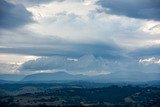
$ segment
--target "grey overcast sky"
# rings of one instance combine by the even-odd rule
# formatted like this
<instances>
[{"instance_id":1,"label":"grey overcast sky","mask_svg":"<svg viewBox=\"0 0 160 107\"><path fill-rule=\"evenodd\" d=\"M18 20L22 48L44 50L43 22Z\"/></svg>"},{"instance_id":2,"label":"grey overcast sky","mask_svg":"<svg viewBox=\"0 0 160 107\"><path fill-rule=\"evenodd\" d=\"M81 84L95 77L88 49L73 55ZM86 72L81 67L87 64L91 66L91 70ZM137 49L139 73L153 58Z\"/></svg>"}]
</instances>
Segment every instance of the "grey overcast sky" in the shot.
<instances>
[{"instance_id":1,"label":"grey overcast sky","mask_svg":"<svg viewBox=\"0 0 160 107\"><path fill-rule=\"evenodd\" d=\"M62 70L75 74L86 74L90 75L105 74L119 72L123 72L128 73L133 72L160 73L160 0L0 0L0 73L18 73L27 74L41 72L52 72Z\"/></svg>"}]
</instances>

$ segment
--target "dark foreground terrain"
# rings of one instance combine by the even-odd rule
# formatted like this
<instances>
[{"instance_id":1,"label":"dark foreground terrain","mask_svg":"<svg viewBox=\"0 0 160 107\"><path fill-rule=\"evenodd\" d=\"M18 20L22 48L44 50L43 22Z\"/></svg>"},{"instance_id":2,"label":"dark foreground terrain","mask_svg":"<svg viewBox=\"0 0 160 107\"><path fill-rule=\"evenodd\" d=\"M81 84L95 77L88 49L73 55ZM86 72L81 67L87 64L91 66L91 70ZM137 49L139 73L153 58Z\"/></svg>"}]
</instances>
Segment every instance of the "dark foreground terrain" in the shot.
<instances>
[{"instance_id":1,"label":"dark foreground terrain","mask_svg":"<svg viewBox=\"0 0 160 107\"><path fill-rule=\"evenodd\" d=\"M0 107L7 107L7 106L11 107L24 106L28 107L32 106L36 107L39 106L43 107L44 106L99 106L120 107L118 106L127 107L129 106L134 107L160 107L160 87L154 86L131 85L121 84L117 85L113 84L107 84L89 83L81 82L79 83L6 83L0 84Z\"/></svg>"}]
</instances>

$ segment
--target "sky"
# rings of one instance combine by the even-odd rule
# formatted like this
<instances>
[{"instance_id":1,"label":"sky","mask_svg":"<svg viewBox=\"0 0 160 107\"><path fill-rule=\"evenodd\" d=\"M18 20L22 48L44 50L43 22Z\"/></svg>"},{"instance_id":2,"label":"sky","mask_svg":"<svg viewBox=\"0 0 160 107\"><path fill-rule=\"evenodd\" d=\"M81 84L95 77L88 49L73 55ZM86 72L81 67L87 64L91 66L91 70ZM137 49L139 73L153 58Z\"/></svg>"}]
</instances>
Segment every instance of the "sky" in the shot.
<instances>
[{"instance_id":1,"label":"sky","mask_svg":"<svg viewBox=\"0 0 160 107\"><path fill-rule=\"evenodd\" d=\"M138 73L142 72L147 73L160 73L160 0L0 0L0 74L29 74L43 72L48 72L65 71L74 74L79 74L94 75L116 73L116 72L129 73L133 72Z\"/></svg>"}]
</instances>

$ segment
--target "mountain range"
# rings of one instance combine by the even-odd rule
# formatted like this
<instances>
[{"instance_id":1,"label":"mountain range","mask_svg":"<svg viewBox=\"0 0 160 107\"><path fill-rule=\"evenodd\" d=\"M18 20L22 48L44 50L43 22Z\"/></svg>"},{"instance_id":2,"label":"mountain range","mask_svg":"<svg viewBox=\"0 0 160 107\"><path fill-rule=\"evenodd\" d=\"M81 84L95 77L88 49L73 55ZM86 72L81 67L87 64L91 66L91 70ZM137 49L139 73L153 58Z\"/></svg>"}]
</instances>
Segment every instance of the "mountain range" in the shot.
<instances>
[{"instance_id":1,"label":"mountain range","mask_svg":"<svg viewBox=\"0 0 160 107\"><path fill-rule=\"evenodd\" d=\"M134 72L128 73L123 72L107 74L103 74L94 76L91 76L80 74L75 75L67 73L68 72L58 71L60 72L48 73L41 73L26 75L6 74L0 75L0 80L3 81L13 81L30 82L36 82L57 81L83 81L100 82L106 83L109 82L127 82L125 81L140 82L149 81L160 80L160 73L144 73L142 72L138 73Z\"/></svg>"}]
</instances>

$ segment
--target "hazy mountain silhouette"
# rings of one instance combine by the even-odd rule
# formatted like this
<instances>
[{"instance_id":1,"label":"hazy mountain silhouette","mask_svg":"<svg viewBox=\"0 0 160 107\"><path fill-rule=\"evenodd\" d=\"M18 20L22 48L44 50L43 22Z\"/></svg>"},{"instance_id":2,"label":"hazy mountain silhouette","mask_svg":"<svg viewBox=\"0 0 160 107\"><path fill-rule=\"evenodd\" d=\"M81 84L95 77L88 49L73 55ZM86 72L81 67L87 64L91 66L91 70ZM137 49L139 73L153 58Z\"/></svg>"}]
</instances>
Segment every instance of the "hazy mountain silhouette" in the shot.
<instances>
[{"instance_id":1,"label":"hazy mountain silhouette","mask_svg":"<svg viewBox=\"0 0 160 107\"><path fill-rule=\"evenodd\" d=\"M82 75L75 75L69 74L65 72L60 71L62 72L48 73L42 73L32 74L27 76L22 79L22 81L48 81L57 80L55 81L64 80L82 80L86 78L86 76Z\"/></svg>"},{"instance_id":2,"label":"hazy mountain silhouette","mask_svg":"<svg viewBox=\"0 0 160 107\"><path fill-rule=\"evenodd\" d=\"M58 81L73 80L73 81L80 80L84 81L101 82L112 82L123 81L121 82L126 81L134 81L136 82L141 81L139 82L147 81L160 80L160 73L145 73L139 72L141 73L137 73L131 72L133 73L128 73L128 74L124 72L107 74L106 76L105 74L94 76L90 76L79 74L81 75L75 75L69 74L65 72L56 72L54 73L41 73L28 75L21 80L24 81L54 81L54 80Z\"/></svg>"},{"instance_id":3,"label":"hazy mountain silhouette","mask_svg":"<svg viewBox=\"0 0 160 107\"><path fill-rule=\"evenodd\" d=\"M19 81L23 79L26 75L20 74L1 74L0 76L0 80L13 81Z\"/></svg>"}]
</instances>

